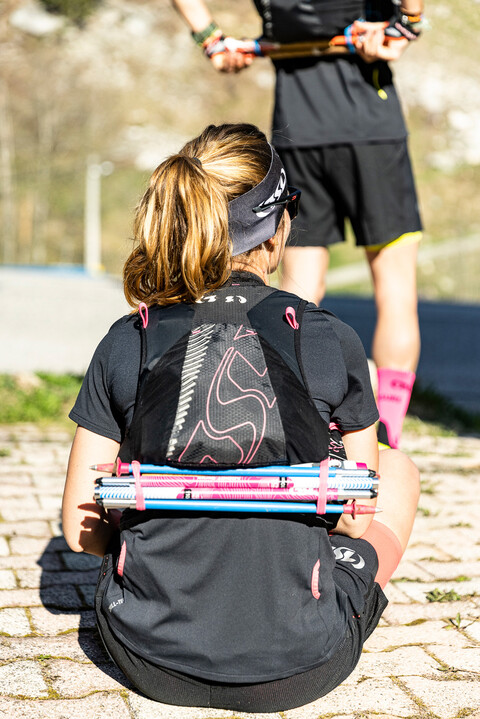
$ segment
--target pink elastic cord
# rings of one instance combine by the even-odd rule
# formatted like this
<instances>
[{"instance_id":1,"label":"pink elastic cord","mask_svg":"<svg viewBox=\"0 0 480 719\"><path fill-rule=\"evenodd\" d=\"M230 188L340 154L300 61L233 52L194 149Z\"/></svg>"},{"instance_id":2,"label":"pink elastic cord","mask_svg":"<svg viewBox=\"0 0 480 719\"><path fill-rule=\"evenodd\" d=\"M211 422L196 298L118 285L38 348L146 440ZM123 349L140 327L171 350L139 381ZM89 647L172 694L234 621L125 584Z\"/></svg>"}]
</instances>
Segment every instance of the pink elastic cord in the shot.
<instances>
[{"instance_id":1,"label":"pink elastic cord","mask_svg":"<svg viewBox=\"0 0 480 719\"><path fill-rule=\"evenodd\" d=\"M136 510L145 510L145 502L142 485L141 486L140 463L136 461L131 462L133 475L135 479L136 506Z\"/></svg>"},{"instance_id":2,"label":"pink elastic cord","mask_svg":"<svg viewBox=\"0 0 480 719\"><path fill-rule=\"evenodd\" d=\"M142 319L143 328L145 329L147 327L149 318L148 315L148 308L147 306L144 302L140 302L138 310L140 315Z\"/></svg>"},{"instance_id":3,"label":"pink elastic cord","mask_svg":"<svg viewBox=\"0 0 480 719\"><path fill-rule=\"evenodd\" d=\"M118 560L117 569L117 573L121 578L123 575L124 567L126 556L126 542L124 541L121 548L120 554Z\"/></svg>"},{"instance_id":4,"label":"pink elastic cord","mask_svg":"<svg viewBox=\"0 0 480 719\"><path fill-rule=\"evenodd\" d=\"M317 515L321 515L325 514L326 510L326 504L328 481L328 468L329 462L328 457L320 463L319 480L318 494L317 507Z\"/></svg>"},{"instance_id":5,"label":"pink elastic cord","mask_svg":"<svg viewBox=\"0 0 480 719\"><path fill-rule=\"evenodd\" d=\"M295 330L299 329L299 325L296 319L296 315L295 310L293 307L290 306L286 308L285 312L285 316L288 323L291 327Z\"/></svg>"}]
</instances>

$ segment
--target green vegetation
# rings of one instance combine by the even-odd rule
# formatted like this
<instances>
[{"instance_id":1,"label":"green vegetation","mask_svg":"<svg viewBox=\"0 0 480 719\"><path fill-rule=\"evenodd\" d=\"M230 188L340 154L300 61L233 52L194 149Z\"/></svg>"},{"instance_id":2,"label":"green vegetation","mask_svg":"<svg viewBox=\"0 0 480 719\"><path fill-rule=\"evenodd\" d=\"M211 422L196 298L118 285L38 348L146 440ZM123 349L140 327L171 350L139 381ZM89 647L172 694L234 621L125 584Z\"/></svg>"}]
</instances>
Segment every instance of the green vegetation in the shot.
<instances>
[{"instance_id":1,"label":"green vegetation","mask_svg":"<svg viewBox=\"0 0 480 719\"><path fill-rule=\"evenodd\" d=\"M0 406L2 407L1 424L7 424L25 422L63 422L69 410L73 404L80 387L81 381L80 377L69 375L58 375L39 373L28 378L28 383L22 376L0 375Z\"/></svg>"},{"instance_id":2,"label":"green vegetation","mask_svg":"<svg viewBox=\"0 0 480 719\"><path fill-rule=\"evenodd\" d=\"M85 19L100 5L101 0L41 0L42 3L47 11L56 14L60 14L65 16L80 26L84 23Z\"/></svg>"},{"instance_id":3,"label":"green vegetation","mask_svg":"<svg viewBox=\"0 0 480 719\"><path fill-rule=\"evenodd\" d=\"M458 601L462 597L453 590L446 591L436 588L427 593L426 592L426 597L429 602L445 602Z\"/></svg>"}]
</instances>

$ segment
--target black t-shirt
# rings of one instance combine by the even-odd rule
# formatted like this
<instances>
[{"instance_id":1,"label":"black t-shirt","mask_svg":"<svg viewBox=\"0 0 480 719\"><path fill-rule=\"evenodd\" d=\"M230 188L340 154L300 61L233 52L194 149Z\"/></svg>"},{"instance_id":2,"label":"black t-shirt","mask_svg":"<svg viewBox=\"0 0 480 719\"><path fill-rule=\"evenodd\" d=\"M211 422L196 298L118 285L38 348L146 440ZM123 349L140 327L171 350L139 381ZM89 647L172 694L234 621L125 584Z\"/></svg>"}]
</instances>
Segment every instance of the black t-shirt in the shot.
<instances>
[{"instance_id":1,"label":"black t-shirt","mask_svg":"<svg viewBox=\"0 0 480 719\"><path fill-rule=\"evenodd\" d=\"M312 305L307 305L300 331L301 358L310 393L321 416L328 422L333 421L344 431L355 431L368 427L378 419L378 413L372 391L364 349L356 332L333 315ZM120 442L124 437L133 415L140 363L140 333L138 327L138 315L127 315L117 321L97 347L83 382L79 395L69 416L76 423L93 432Z\"/></svg>"},{"instance_id":2,"label":"black t-shirt","mask_svg":"<svg viewBox=\"0 0 480 719\"><path fill-rule=\"evenodd\" d=\"M275 62L276 76L275 106L273 120L273 144L279 148L310 147L338 144L399 141L405 139L407 132L400 103L393 82L391 70L386 62L365 63L355 54L314 58L302 58ZM361 17L374 21L387 20L393 13L394 7L390 0L376 0L370 3L363 0L312 0L305 2L290 0L253 0L263 20L264 34L275 40L286 42L343 34L345 27Z\"/></svg>"}]
</instances>

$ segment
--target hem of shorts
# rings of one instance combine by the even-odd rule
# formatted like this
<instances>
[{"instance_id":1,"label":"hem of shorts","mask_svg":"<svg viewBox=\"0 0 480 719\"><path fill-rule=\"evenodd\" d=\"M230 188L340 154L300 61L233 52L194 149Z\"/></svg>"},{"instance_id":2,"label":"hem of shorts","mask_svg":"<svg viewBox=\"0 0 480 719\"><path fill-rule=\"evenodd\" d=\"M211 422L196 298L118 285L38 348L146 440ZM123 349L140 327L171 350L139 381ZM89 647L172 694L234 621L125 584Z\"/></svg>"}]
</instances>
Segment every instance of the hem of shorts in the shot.
<instances>
[{"instance_id":1,"label":"hem of shorts","mask_svg":"<svg viewBox=\"0 0 480 719\"><path fill-rule=\"evenodd\" d=\"M423 231L421 229L404 232L396 238L382 243L359 245L369 250L375 251L383 249L387 247L399 245L408 245L417 243L421 241L423 236Z\"/></svg>"},{"instance_id":2,"label":"hem of shorts","mask_svg":"<svg viewBox=\"0 0 480 719\"><path fill-rule=\"evenodd\" d=\"M80 415L76 413L72 410L67 417L73 421L79 426L92 432L113 440L120 443L122 438L113 433L109 430L103 427L96 425L89 420L87 420Z\"/></svg>"}]
</instances>

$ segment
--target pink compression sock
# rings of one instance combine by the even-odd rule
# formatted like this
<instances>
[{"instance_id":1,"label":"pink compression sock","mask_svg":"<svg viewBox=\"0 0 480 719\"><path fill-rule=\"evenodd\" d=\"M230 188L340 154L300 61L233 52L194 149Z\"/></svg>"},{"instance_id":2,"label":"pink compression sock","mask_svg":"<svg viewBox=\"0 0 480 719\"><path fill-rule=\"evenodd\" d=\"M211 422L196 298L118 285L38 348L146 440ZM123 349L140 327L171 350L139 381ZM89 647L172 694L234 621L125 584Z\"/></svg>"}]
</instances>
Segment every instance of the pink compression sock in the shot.
<instances>
[{"instance_id":1,"label":"pink compression sock","mask_svg":"<svg viewBox=\"0 0 480 719\"><path fill-rule=\"evenodd\" d=\"M416 373L408 371L397 370L386 368L379 368L377 371L378 379L377 402L380 417L380 421L384 424L388 434L389 446L393 448L398 448L404 419L408 408Z\"/></svg>"}]
</instances>

